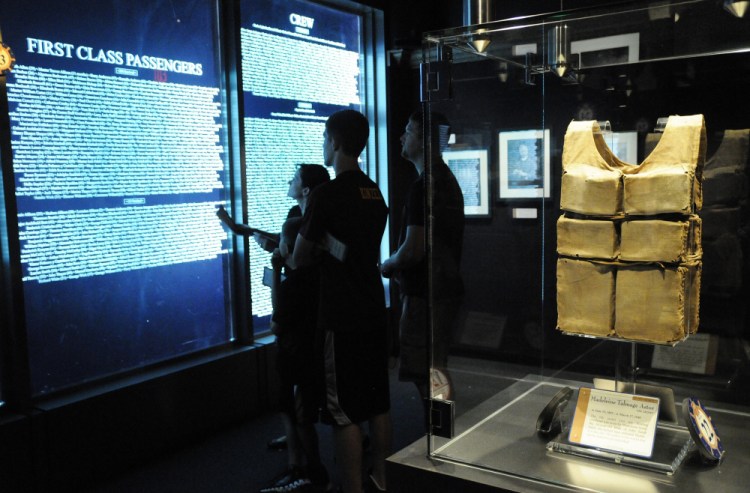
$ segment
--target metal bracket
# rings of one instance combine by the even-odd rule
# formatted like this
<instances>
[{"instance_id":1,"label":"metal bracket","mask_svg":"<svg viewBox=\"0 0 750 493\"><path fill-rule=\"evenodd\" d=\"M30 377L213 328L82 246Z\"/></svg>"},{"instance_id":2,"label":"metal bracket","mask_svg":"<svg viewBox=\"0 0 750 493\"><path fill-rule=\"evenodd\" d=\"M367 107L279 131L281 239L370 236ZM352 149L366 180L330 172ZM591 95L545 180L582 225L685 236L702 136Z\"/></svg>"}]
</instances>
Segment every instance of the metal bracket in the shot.
<instances>
[{"instance_id":1,"label":"metal bracket","mask_svg":"<svg viewBox=\"0 0 750 493\"><path fill-rule=\"evenodd\" d=\"M421 102L432 102L450 100L452 96L451 79L452 79L451 68L453 58L451 48L446 46L440 45L438 55L440 61L430 62L425 62L420 64L420 88Z\"/></svg>"},{"instance_id":2,"label":"metal bracket","mask_svg":"<svg viewBox=\"0 0 750 493\"><path fill-rule=\"evenodd\" d=\"M537 76L548 72L553 72L557 74L564 83L571 84L579 83L578 77L579 57L577 53L569 56L571 62L566 65L566 70L562 71L552 65L546 64L535 64L535 55L532 53L525 53L525 62L524 83L528 85L536 85L536 80Z\"/></svg>"},{"instance_id":3,"label":"metal bracket","mask_svg":"<svg viewBox=\"0 0 750 493\"><path fill-rule=\"evenodd\" d=\"M428 399L429 419L430 434L450 439L454 437L455 406L454 401L432 399Z\"/></svg>"},{"instance_id":4,"label":"metal bracket","mask_svg":"<svg viewBox=\"0 0 750 493\"><path fill-rule=\"evenodd\" d=\"M534 53L528 52L525 55L525 62L524 83L527 85L536 85L536 76L545 72L544 67L542 66L534 66Z\"/></svg>"}]
</instances>

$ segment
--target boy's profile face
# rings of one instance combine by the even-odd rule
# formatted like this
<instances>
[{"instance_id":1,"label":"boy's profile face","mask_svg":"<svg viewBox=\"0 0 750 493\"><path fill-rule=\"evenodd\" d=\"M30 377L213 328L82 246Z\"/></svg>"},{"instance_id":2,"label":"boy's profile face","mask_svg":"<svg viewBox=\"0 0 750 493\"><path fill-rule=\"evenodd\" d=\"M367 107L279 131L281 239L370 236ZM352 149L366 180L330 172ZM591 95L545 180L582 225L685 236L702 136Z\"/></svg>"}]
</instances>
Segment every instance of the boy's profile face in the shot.
<instances>
[{"instance_id":1,"label":"boy's profile face","mask_svg":"<svg viewBox=\"0 0 750 493\"><path fill-rule=\"evenodd\" d=\"M419 158L423 152L422 145L422 135L420 125L410 120L409 121L401 138L402 151L401 154L406 160L412 161Z\"/></svg>"},{"instance_id":2,"label":"boy's profile face","mask_svg":"<svg viewBox=\"0 0 750 493\"><path fill-rule=\"evenodd\" d=\"M297 169L292 179L288 182L289 186L287 194L290 198L297 200L301 199L303 196L303 186L301 177L301 173L299 169Z\"/></svg>"}]
</instances>

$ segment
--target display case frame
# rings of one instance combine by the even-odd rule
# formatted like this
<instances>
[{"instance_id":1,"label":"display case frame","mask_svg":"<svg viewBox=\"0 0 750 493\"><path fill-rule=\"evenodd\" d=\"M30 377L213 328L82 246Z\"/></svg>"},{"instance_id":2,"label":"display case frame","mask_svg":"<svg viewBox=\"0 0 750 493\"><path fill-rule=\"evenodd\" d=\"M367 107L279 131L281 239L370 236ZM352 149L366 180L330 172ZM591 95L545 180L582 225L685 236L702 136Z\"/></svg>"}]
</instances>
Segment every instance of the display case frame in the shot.
<instances>
[{"instance_id":1,"label":"display case frame","mask_svg":"<svg viewBox=\"0 0 750 493\"><path fill-rule=\"evenodd\" d=\"M683 336L655 340L584 333L572 335L558 329L558 219L566 213L579 220L582 214L561 210L562 177L566 160L566 131L571 120L611 121L611 133L626 132L631 165L643 166L662 133L656 122L667 115L704 115L707 128L703 159L696 173L704 195L719 188L717 178L729 164L716 159L722 136L733 130L750 128L750 121L732 109L750 79L750 22L717 2L685 1L557 13L553 15L492 22L428 33L423 37L422 98L426 115L445 114L459 136L490 128L497 135L519 129L550 129L550 196L493 202L490 224L466 224L461 267L466 293L452 334L447 369L452 386L453 435L445 437L445 403L435 398L424 449L431 462L420 469L437 475L450 468L452 476L473 476L459 468L481 471L472 479L521 491L530 484L543 484L553 490L620 491L635 480L642 491L664 491L697 484L726 491L742 491L742 470L749 458L742 429L750 420L747 341L750 319L742 301L748 295L748 244L741 239L749 223L746 192L738 192L709 212L733 229L716 235L708 214L701 216L712 232L701 237L703 256L698 259L704 279L702 289L692 291L679 302L700 310L701 324L689 324ZM555 392L535 397L529 388L589 387L600 377L632 385L630 394L640 395L638 384L667 388L675 394L677 423L659 420L656 444L670 449L663 468L643 467L631 455L607 454L595 447L583 447L584 456L560 452L553 437L536 432L535 421ZM700 398L714 419L730 457L719 465L701 456L681 408L685 397ZM462 345L462 336L476 318L497 323L498 338L491 337L492 322L483 324L485 345ZM697 372L658 363L668 354L684 350L705 364ZM666 218L653 208L639 216L627 211L613 213L618 245L622 222ZM736 179L748 185L747 140L743 133L739 147L745 149L732 168ZM428 244L436 227L428 166ZM432 293L439 292L436 257L430 258ZM694 331L710 335L715 342L690 346ZM600 58L584 56L598 48L620 53ZM435 345L446 337L431 327L430 339ZM721 272L735 272L736 282L723 282ZM694 202L686 215L707 213ZM613 137L599 130L593 131L612 146ZM430 300L433 311L442 302L434 293ZM404 465L407 450L391 460ZM566 414L559 425L564 430L571 417ZM716 251L737 255L729 261Z\"/></svg>"}]
</instances>

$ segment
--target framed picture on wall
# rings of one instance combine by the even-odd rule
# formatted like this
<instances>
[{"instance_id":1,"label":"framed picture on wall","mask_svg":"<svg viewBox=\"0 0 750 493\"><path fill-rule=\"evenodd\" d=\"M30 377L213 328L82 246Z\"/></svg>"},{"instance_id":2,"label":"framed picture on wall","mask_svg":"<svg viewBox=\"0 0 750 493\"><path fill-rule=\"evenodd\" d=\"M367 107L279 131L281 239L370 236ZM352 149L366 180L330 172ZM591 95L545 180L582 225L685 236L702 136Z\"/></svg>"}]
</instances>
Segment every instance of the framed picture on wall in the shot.
<instances>
[{"instance_id":1,"label":"framed picture on wall","mask_svg":"<svg viewBox=\"0 0 750 493\"><path fill-rule=\"evenodd\" d=\"M571 42L570 47L571 54L579 54L580 58L580 62L579 68L604 65L627 63L634 63L639 61L639 34L638 32L580 40Z\"/></svg>"},{"instance_id":2,"label":"framed picture on wall","mask_svg":"<svg viewBox=\"0 0 750 493\"><path fill-rule=\"evenodd\" d=\"M503 199L530 198L549 198L551 185L550 180L550 130L521 130L521 131L499 132L499 169L498 174L499 191L498 198Z\"/></svg>"},{"instance_id":3,"label":"framed picture on wall","mask_svg":"<svg viewBox=\"0 0 750 493\"><path fill-rule=\"evenodd\" d=\"M633 131L631 132L614 132L610 134L605 134L605 139L612 152L621 160L630 164L638 164L638 139L637 132Z\"/></svg>"},{"instance_id":4,"label":"framed picture on wall","mask_svg":"<svg viewBox=\"0 0 750 493\"><path fill-rule=\"evenodd\" d=\"M451 170L456 178L463 193L465 216L470 217L486 217L490 215L489 198L489 162L487 149L469 149L465 150L447 150L443 152L443 159Z\"/></svg>"}]
</instances>

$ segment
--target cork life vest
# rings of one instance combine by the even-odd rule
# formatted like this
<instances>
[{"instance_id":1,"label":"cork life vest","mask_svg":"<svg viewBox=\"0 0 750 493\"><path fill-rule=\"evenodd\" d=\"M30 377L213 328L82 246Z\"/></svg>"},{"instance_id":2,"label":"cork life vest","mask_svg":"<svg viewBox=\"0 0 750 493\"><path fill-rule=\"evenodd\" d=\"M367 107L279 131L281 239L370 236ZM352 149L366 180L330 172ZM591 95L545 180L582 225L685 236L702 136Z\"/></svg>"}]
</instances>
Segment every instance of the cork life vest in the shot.
<instances>
[{"instance_id":1,"label":"cork life vest","mask_svg":"<svg viewBox=\"0 0 750 493\"><path fill-rule=\"evenodd\" d=\"M558 330L568 333L667 344L681 340L697 330L702 251L701 244L701 220L696 213L702 206L702 178L706 148L705 122L702 115L669 117L664 133L652 151L640 165L623 162L609 148L596 121L571 122L565 135L561 197L562 214L557 222L557 286Z\"/></svg>"}]
</instances>

